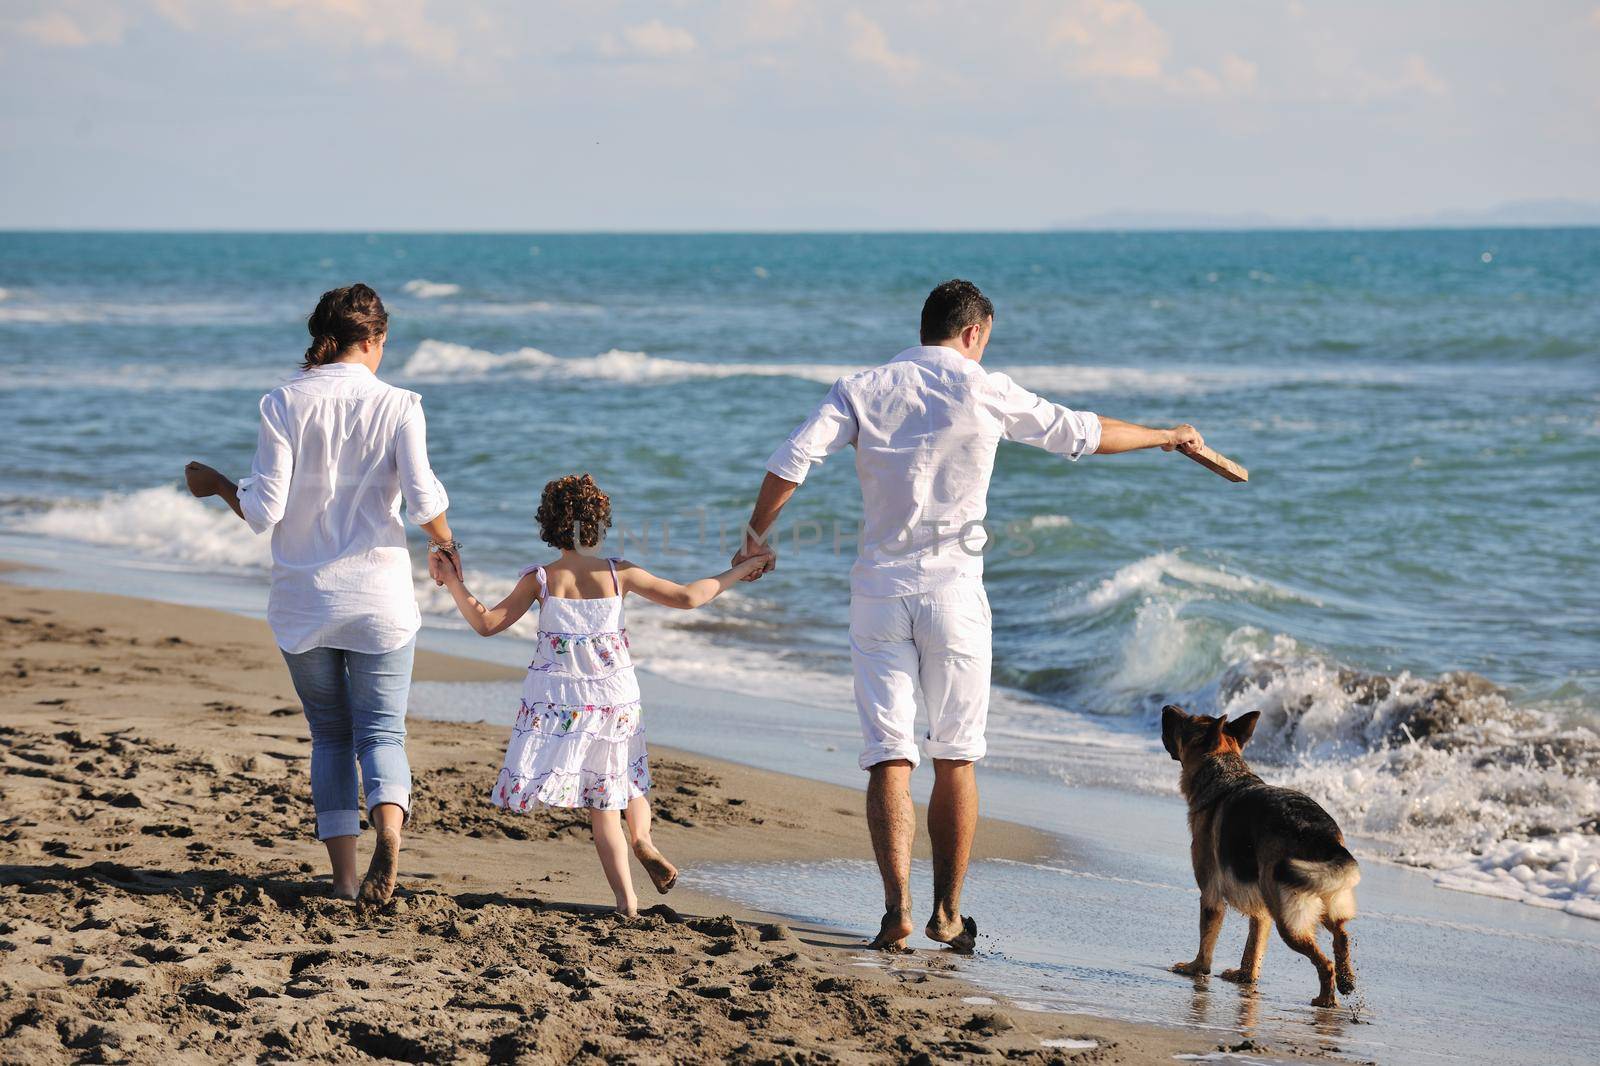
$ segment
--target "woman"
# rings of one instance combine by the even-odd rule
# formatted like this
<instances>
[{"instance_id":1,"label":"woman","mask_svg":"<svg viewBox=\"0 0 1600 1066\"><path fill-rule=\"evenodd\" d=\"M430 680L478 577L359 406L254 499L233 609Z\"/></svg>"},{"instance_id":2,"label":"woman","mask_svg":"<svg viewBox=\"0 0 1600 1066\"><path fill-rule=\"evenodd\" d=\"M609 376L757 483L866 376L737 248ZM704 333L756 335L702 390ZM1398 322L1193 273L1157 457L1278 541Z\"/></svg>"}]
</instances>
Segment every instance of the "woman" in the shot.
<instances>
[{"instance_id":1,"label":"woman","mask_svg":"<svg viewBox=\"0 0 1600 1066\"><path fill-rule=\"evenodd\" d=\"M369 905L384 904L394 891L402 828L409 814L411 778L404 746L404 723L419 616L399 499L445 561L459 573L459 560L446 517L447 495L428 464L424 416L418 395L385 384L375 376L384 354L388 316L376 292L362 283L325 292L307 323L312 338L300 374L261 399L258 445L251 474L236 486L213 468L194 462L186 468L187 485L195 497L220 496L256 533L272 530L273 567L268 619L306 713L312 741L311 774L318 836L328 847L335 894ZM360 829L358 772L377 841L369 871L357 884L357 846Z\"/></svg>"}]
</instances>

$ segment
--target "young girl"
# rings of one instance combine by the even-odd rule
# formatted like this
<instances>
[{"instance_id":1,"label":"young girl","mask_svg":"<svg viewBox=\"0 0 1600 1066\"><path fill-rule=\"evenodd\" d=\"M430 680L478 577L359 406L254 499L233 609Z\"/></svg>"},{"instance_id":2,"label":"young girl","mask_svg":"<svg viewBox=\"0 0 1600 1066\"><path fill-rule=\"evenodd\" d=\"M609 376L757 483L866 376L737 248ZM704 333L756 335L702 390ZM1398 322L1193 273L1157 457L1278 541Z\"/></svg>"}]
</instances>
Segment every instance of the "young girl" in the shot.
<instances>
[{"instance_id":1,"label":"young girl","mask_svg":"<svg viewBox=\"0 0 1600 1066\"><path fill-rule=\"evenodd\" d=\"M463 616L481 636L505 631L538 602L537 649L524 684L521 705L491 799L498 806L521 812L546 807L587 808L597 851L620 913L633 917L638 911L627 857L629 844L661 894L671 890L678 871L652 844L647 792L651 785L637 680L633 669L623 610L623 597L631 591L664 606L686 609L701 607L763 564L758 557L715 576L680 586L623 560L595 558L579 550L597 548L611 521L610 501L588 474L567 476L547 483L536 515L542 540L562 553L556 562L523 570L516 588L492 609L473 597L448 561L433 564L433 575L447 586Z\"/></svg>"}]
</instances>

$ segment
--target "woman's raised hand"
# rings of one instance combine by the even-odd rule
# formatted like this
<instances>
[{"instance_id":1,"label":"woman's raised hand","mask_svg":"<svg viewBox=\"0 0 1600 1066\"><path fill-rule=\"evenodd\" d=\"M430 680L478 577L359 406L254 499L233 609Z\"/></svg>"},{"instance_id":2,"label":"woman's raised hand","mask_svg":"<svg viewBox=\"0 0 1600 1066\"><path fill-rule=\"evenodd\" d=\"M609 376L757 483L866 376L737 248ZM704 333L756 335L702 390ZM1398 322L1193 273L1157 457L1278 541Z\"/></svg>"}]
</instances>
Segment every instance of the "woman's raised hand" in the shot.
<instances>
[{"instance_id":1,"label":"woman's raised hand","mask_svg":"<svg viewBox=\"0 0 1600 1066\"><path fill-rule=\"evenodd\" d=\"M185 477L187 488L195 498L204 498L216 495L222 477L218 471L197 461L190 461L185 468Z\"/></svg>"}]
</instances>

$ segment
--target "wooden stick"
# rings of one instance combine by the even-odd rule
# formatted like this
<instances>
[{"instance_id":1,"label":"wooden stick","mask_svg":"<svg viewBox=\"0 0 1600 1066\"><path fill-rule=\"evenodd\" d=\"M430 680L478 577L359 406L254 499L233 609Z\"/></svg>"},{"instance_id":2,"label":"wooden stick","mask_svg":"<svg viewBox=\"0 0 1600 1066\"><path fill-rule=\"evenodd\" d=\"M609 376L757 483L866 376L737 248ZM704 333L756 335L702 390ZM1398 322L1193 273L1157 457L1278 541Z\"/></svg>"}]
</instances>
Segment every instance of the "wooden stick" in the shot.
<instances>
[{"instance_id":1,"label":"wooden stick","mask_svg":"<svg viewBox=\"0 0 1600 1066\"><path fill-rule=\"evenodd\" d=\"M1249 474L1246 468L1206 446L1202 446L1196 450L1183 452L1191 459L1229 481L1239 483L1248 481Z\"/></svg>"}]
</instances>

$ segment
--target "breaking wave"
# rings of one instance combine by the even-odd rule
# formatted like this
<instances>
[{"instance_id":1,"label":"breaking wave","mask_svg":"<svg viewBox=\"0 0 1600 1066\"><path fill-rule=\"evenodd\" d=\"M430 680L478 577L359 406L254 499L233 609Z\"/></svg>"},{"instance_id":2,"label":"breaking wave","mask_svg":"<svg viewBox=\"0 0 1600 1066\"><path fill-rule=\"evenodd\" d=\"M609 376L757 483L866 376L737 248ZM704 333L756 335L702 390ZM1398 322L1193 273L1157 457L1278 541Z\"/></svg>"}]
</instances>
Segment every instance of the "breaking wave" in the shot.
<instances>
[{"instance_id":1,"label":"breaking wave","mask_svg":"<svg viewBox=\"0 0 1600 1066\"><path fill-rule=\"evenodd\" d=\"M457 284L430 281L425 279L413 279L406 282L402 287L402 291L410 295L423 299L432 299L453 296L461 292L461 286Z\"/></svg>"},{"instance_id":2,"label":"breaking wave","mask_svg":"<svg viewBox=\"0 0 1600 1066\"><path fill-rule=\"evenodd\" d=\"M692 379L725 379L743 377L786 377L826 384L864 368L867 363L845 364L760 362L712 362L655 357L643 352L613 349L594 356L560 357L529 346L501 354L434 338L422 341L398 375L412 382L445 382L503 377L527 380L565 380L586 378L630 384L666 383ZM1225 367L1177 371L1121 367L1066 365L994 366L1030 389L1055 395L1109 392L1168 395L1322 381L1358 385L1394 377L1347 370L1332 372L1275 368Z\"/></svg>"}]
</instances>

